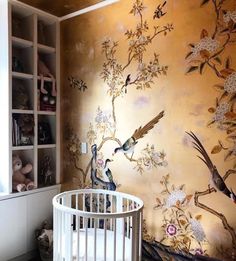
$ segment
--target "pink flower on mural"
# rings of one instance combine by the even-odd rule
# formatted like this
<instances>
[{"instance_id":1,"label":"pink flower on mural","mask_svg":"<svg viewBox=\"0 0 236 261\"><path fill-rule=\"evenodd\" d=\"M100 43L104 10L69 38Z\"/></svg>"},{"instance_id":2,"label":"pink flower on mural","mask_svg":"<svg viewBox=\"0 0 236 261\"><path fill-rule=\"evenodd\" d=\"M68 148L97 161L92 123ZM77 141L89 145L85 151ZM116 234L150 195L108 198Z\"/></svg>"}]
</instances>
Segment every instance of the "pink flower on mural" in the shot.
<instances>
[{"instance_id":1,"label":"pink flower on mural","mask_svg":"<svg viewBox=\"0 0 236 261\"><path fill-rule=\"evenodd\" d=\"M196 248L194 251L196 255L204 255L204 253L202 249L200 248Z\"/></svg>"},{"instance_id":2,"label":"pink flower on mural","mask_svg":"<svg viewBox=\"0 0 236 261\"><path fill-rule=\"evenodd\" d=\"M177 233L177 227L173 224L169 224L166 228L166 233L170 236L175 236Z\"/></svg>"}]
</instances>

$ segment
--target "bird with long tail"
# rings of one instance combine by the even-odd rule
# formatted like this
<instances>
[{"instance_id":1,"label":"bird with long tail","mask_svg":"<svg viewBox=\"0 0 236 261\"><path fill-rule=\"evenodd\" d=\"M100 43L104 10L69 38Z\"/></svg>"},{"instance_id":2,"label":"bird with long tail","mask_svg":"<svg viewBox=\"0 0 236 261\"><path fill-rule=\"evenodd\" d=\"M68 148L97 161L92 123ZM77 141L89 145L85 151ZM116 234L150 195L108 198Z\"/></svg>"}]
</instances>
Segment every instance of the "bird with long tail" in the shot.
<instances>
[{"instance_id":1,"label":"bird with long tail","mask_svg":"<svg viewBox=\"0 0 236 261\"><path fill-rule=\"evenodd\" d=\"M215 165L214 166L210 158L202 144L195 134L192 132L186 132L193 140L193 147L200 153L202 157L198 156L206 165L208 168L211 174L210 180L210 184L216 191L220 191L221 192L231 199L235 204L236 202L236 195L232 190L232 189L229 190L220 174L219 173Z\"/></svg>"},{"instance_id":2,"label":"bird with long tail","mask_svg":"<svg viewBox=\"0 0 236 261\"><path fill-rule=\"evenodd\" d=\"M161 111L158 115L149 122L143 127L141 126L137 129L135 130L133 134L122 146L115 148L114 153L115 154L120 151L121 152L126 153L124 154L132 153L131 159L133 157L134 149L135 146L140 138L144 137L148 132L149 131L155 126L164 115L164 111Z\"/></svg>"}]
</instances>

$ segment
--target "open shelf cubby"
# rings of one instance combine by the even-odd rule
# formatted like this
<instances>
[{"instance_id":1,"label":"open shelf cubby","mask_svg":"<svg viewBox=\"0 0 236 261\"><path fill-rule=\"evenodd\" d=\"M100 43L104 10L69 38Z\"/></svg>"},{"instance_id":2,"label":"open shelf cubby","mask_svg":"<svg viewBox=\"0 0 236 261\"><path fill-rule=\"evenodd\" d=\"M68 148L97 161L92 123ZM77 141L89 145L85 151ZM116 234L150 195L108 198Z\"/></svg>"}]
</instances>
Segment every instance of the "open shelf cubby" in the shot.
<instances>
[{"instance_id":1,"label":"open shelf cubby","mask_svg":"<svg viewBox=\"0 0 236 261\"><path fill-rule=\"evenodd\" d=\"M38 44L39 44L51 47L55 47L56 45L56 33L55 35L56 29L56 25L55 21L51 21L50 19L46 19L43 17L38 17L38 25L37 23L38 31Z\"/></svg>"},{"instance_id":2,"label":"open shelf cubby","mask_svg":"<svg viewBox=\"0 0 236 261\"><path fill-rule=\"evenodd\" d=\"M33 23L33 16L32 12L25 8L20 8L17 6L12 6L12 23L11 21L12 27L12 36L16 37L30 41L33 41L33 30L34 32Z\"/></svg>"},{"instance_id":3,"label":"open shelf cubby","mask_svg":"<svg viewBox=\"0 0 236 261\"><path fill-rule=\"evenodd\" d=\"M34 89L33 82L32 80L22 79L13 78L12 81L12 109L23 110L33 110L34 108Z\"/></svg>"},{"instance_id":4,"label":"open shelf cubby","mask_svg":"<svg viewBox=\"0 0 236 261\"><path fill-rule=\"evenodd\" d=\"M23 73L28 74L33 74L33 48L31 47L22 47L12 45L12 71L15 72Z\"/></svg>"},{"instance_id":5,"label":"open shelf cubby","mask_svg":"<svg viewBox=\"0 0 236 261\"><path fill-rule=\"evenodd\" d=\"M28 149L28 150L23 149L21 150L17 150L12 152L12 157L15 156L19 156L22 162L22 167L25 167L27 163L32 165L32 171L30 171L27 175L26 173L26 178L28 178L34 182L34 154L33 149ZM17 192L13 189L12 187L12 192Z\"/></svg>"},{"instance_id":6,"label":"open shelf cubby","mask_svg":"<svg viewBox=\"0 0 236 261\"><path fill-rule=\"evenodd\" d=\"M56 149L55 147L53 148L39 148L38 151L38 187L42 187L49 186L56 184L56 164L55 166L56 158Z\"/></svg>"},{"instance_id":7,"label":"open shelf cubby","mask_svg":"<svg viewBox=\"0 0 236 261\"><path fill-rule=\"evenodd\" d=\"M38 118L38 145L48 145L55 144L56 142L56 117L53 115L40 115L39 113Z\"/></svg>"}]
</instances>

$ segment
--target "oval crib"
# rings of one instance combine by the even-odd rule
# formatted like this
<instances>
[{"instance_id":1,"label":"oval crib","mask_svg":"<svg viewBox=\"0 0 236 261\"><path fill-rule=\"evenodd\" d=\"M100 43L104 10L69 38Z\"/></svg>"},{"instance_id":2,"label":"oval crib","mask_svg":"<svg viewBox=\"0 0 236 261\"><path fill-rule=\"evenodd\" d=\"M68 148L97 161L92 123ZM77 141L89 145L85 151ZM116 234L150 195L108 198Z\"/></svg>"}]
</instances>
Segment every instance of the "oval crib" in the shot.
<instances>
[{"instance_id":1,"label":"oval crib","mask_svg":"<svg viewBox=\"0 0 236 261\"><path fill-rule=\"evenodd\" d=\"M56 195L53 200L54 211L53 214L54 223L53 228L53 239L54 241L53 260L58 261L73 261L71 260L84 261L141 261L142 225L142 218L143 202L137 197L124 193L106 190L94 189L83 189L79 190L69 191Z\"/></svg>"}]
</instances>

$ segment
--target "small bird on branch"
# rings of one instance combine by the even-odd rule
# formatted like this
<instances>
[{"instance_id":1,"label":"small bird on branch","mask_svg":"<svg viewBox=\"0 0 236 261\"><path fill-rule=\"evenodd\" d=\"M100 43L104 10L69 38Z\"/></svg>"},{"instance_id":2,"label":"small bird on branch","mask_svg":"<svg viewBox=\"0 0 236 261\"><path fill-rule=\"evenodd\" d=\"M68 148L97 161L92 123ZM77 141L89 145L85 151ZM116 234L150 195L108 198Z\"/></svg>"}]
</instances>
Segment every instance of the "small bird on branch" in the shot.
<instances>
[{"instance_id":1,"label":"small bird on branch","mask_svg":"<svg viewBox=\"0 0 236 261\"><path fill-rule=\"evenodd\" d=\"M235 203L236 203L236 196L234 192L233 193L232 188L229 190L220 174L219 173L216 167L212 162L205 149L202 144L197 137L193 132L185 132L194 140L193 142L194 148L200 153L202 157L198 156L206 165L208 168L211 174L210 181L210 185L217 191L219 191L223 193L228 197Z\"/></svg>"},{"instance_id":2,"label":"small bird on branch","mask_svg":"<svg viewBox=\"0 0 236 261\"><path fill-rule=\"evenodd\" d=\"M148 133L148 131L152 129L159 121L164 115L164 111L161 111L158 115L149 122L143 127L141 125L139 128L135 130L133 134L122 146L115 148L114 153L115 154L119 151L127 154L128 153L132 153L131 159L132 157L134 152L134 148L138 141L137 140L143 137L144 137L144 135Z\"/></svg>"}]
</instances>

